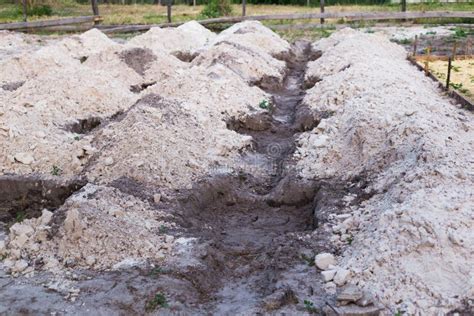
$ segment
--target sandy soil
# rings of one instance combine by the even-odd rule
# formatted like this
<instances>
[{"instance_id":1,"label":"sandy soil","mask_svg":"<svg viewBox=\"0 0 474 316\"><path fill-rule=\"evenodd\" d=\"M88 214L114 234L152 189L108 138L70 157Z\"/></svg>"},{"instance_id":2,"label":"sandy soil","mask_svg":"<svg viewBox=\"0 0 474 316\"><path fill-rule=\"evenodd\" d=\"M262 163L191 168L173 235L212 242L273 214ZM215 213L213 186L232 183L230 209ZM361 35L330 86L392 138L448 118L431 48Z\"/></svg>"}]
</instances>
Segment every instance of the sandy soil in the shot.
<instances>
[{"instance_id":1,"label":"sandy soil","mask_svg":"<svg viewBox=\"0 0 474 316\"><path fill-rule=\"evenodd\" d=\"M436 85L406 61L406 51L384 37L346 29L316 43L300 42L290 44L257 22L239 23L217 35L192 22L175 29L155 29L120 44L96 30L56 40L41 47L28 41L28 36L11 33L0 34L10 47L0 60L0 218L4 226L0 231L0 312L62 313L75 314L95 310L107 313L255 314L374 313L440 314L457 311L469 314L473 307L472 249L473 169L474 117L441 94ZM31 304L16 299L20 292Z\"/></svg>"}]
</instances>

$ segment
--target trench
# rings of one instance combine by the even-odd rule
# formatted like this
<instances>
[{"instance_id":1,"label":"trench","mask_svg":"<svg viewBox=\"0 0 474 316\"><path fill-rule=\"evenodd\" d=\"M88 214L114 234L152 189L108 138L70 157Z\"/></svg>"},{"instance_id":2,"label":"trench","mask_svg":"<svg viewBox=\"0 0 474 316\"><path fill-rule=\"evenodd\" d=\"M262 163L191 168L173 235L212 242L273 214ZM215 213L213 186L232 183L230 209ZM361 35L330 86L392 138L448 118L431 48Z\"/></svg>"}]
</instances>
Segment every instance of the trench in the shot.
<instances>
[{"instance_id":1,"label":"trench","mask_svg":"<svg viewBox=\"0 0 474 316\"><path fill-rule=\"evenodd\" d=\"M323 297L324 290L318 291L319 281L317 275L311 267L312 252L319 247L313 240L296 237L312 232L315 227L314 217L315 199L318 188L316 183L298 178L288 172L294 147L294 137L300 130L296 113L304 97L304 75L309 56L310 45L306 42L296 42L293 48L293 57L287 63L287 73L282 85L266 91L272 94L271 110L250 119L229 122L228 127L240 133L252 136L254 143L253 150L241 157L246 167L235 175L221 175L196 183L190 193L180 199L182 225L194 236L199 237L201 243L206 244L206 248L200 255L204 269L193 271L186 276L197 289L200 294L201 309L213 314L224 314L268 312L284 309L294 310L303 307L303 299L319 291ZM257 168L261 172L252 172L251 168Z\"/></svg>"}]
</instances>

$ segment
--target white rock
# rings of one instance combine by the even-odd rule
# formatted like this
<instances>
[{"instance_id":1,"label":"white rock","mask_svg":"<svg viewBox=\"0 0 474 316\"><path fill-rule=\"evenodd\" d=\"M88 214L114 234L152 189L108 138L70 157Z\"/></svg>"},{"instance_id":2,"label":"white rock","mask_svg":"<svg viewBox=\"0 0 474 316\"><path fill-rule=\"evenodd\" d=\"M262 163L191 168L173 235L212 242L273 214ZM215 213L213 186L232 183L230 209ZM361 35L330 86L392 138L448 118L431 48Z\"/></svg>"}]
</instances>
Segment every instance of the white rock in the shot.
<instances>
[{"instance_id":1,"label":"white rock","mask_svg":"<svg viewBox=\"0 0 474 316\"><path fill-rule=\"evenodd\" d=\"M14 155L14 160L23 164L28 165L32 164L34 161L34 156L29 153L18 153Z\"/></svg>"},{"instance_id":2,"label":"white rock","mask_svg":"<svg viewBox=\"0 0 474 316\"><path fill-rule=\"evenodd\" d=\"M93 256L88 256L86 259L86 263L88 266L92 266L96 261L96 258Z\"/></svg>"},{"instance_id":3,"label":"white rock","mask_svg":"<svg viewBox=\"0 0 474 316\"><path fill-rule=\"evenodd\" d=\"M4 240L1 240L0 243L0 256L2 256L6 254L6 245Z\"/></svg>"},{"instance_id":4,"label":"white rock","mask_svg":"<svg viewBox=\"0 0 474 316\"><path fill-rule=\"evenodd\" d=\"M335 265L336 263L336 261L333 255L329 253L322 253L315 256L315 264L318 268L322 270L326 270L327 269L329 265Z\"/></svg>"},{"instance_id":5,"label":"white rock","mask_svg":"<svg viewBox=\"0 0 474 316\"><path fill-rule=\"evenodd\" d=\"M25 224L17 223L10 227L10 232L15 236L23 235L30 236L34 233L34 229L29 225Z\"/></svg>"},{"instance_id":6,"label":"white rock","mask_svg":"<svg viewBox=\"0 0 474 316\"><path fill-rule=\"evenodd\" d=\"M350 271L346 269L341 269L338 269L334 277L334 283L339 286L341 286L345 284L348 280L350 276Z\"/></svg>"},{"instance_id":7,"label":"white rock","mask_svg":"<svg viewBox=\"0 0 474 316\"><path fill-rule=\"evenodd\" d=\"M154 203L159 203L161 199L161 194L154 194L153 199L154 199Z\"/></svg>"},{"instance_id":8,"label":"white rock","mask_svg":"<svg viewBox=\"0 0 474 316\"><path fill-rule=\"evenodd\" d=\"M23 271L28 267L28 263L24 260L17 260L11 269L11 272L14 273L16 272L19 273Z\"/></svg>"},{"instance_id":9,"label":"white rock","mask_svg":"<svg viewBox=\"0 0 474 316\"><path fill-rule=\"evenodd\" d=\"M329 270L325 271L322 271L321 274L324 282L327 282L332 281L336 273L336 270Z\"/></svg>"},{"instance_id":10,"label":"white rock","mask_svg":"<svg viewBox=\"0 0 474 316\"><path fill-rule=\"evenodd\" d=\"M54 214L46 209L43 209L42 214L38 221L38 225L45 226L49 224L52 218L53 215Z\"/></svg>"},{"instance_id":11,"label":"white rock","mask_svg":"<svg viewBox=\"0 0 474 316\"><path fill-rule=\"evenodd\" d=\"M108 157L104 160L104 164L107 166L109 166L113 164L114 162L113 158L112 157Z\"/></svg>"}]
</instances>

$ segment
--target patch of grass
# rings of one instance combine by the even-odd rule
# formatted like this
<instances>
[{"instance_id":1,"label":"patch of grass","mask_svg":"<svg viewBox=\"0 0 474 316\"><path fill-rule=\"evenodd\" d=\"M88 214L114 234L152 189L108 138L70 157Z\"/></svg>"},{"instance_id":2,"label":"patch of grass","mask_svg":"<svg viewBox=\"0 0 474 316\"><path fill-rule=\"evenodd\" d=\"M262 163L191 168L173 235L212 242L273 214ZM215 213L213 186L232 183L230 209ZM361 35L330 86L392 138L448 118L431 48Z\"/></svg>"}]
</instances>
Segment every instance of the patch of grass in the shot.
<instances>
[{"instance_id":1,"label":"patch of grass","mask_svg":"<svg viewBox=\"0 0 474 316\"><path fill-rule=\"evenodd\" d=\"M15 223L21 223L24 219L25 221L26 215L27 214L23 211L18 211L15 215Z\"/></svg>"},{"instance_id":2,"label":"patch of grass","mask_svg":"<svg viewBox=\"0 0 474 316\"><path fill-rule=\"evenodd\" d=\"M264 109L265 109L269 110L271 106L270 105L269 101L267 100L262 100L259 104L259 108Z\"/></svg>"},{"instance_id":3,"label":"patch of grass","mask_svg":"<svg viewBox=\"0 0 474 316\"><path fill-rule=\"evenodd\" d=\"M316 313L317 313L318 309L314 306L314 303L308 300L304 300L304 307L307 312L311 314Z\"/></svg>"},{"instance_id":4,"label":"patch of grass","mask_svg":"<svg viewBox=\"0 0 474 316\"><path fill-rule=\"evenodd\" d=\"M406 38L396 41L397 42L400 44L406 45L411 44L412 41L410 39Z\"/></svg>"},{"instance_id":5,"label":"patch of grass","mask_svg":"<svg viewBox=\"0 0 474 316\"><path fill-rule=\"evenodd\" d=\"M159 232L162 234L164 234L168 232L168 227L164 225L161 225L159 228Z\"/></svg>"},{"instance_id":6,"label":"patch of grass","mask_svg":"<svg viewBox=\"0 0 474 316\"><path fill-rule=\"evenodd\" d=\"M62 173L62 169L59 167L55 165L52 166L51 174L54 176L60 176Z\"/></svg>"},{"instance_id":7,"label":"patch of grass","mask_svg":"<svg viewBox=\"0 0 474 316\"><path fill-rule=\"evenodd\" d=\"M314 266L315 265L314 260L314 256L307 256L307 255L303 253L302 255L301 253L301 259L307 263L309 267L310 266Z\"/></svg>"},{"instance_id":8,"label":"patch of grass","mask_svg":"<svg viewBox=\"0 0 474 316\"><path fill-rule=\"evenodd\" d=\"M165 295L159 292L157 293L156 293L154 297L148 301L147 302L145 307L146 311L151 312L155 310L159 307L161 308L165 308L169 307L169 305L165 296Z\"/></svg>"},{"instance_id":9,"label":"patch of grass","mask_svg":"<svg viewBox=\"0 0 474 316\"><path fill-rule=\"evenodd\" d=\"M156 277L160 275L161 274L165 273L165 271L160 267L155 267L150 271L149 276L154 277Z\"/></svg>"}]
</instances>

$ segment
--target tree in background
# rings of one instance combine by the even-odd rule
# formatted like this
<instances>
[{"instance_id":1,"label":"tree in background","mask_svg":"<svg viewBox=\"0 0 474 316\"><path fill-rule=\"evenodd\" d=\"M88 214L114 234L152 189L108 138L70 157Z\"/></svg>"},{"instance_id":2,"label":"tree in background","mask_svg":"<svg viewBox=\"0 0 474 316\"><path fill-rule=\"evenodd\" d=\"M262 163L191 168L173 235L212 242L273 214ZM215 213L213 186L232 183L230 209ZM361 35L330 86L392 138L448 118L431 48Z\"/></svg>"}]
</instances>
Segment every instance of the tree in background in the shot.
<instances>
[{"instance_id":1,"label":"tree in background","mask_svg":"<svg viewBox=\"0 0 474 316\"><path fill-rule=\"evenodd\" d=\"M214 18L222 16L227 16L231 15L232 11L230 0L209 0L202 11L201 12L201 16L205 18Z\"/></svg>"}]
</instances>

